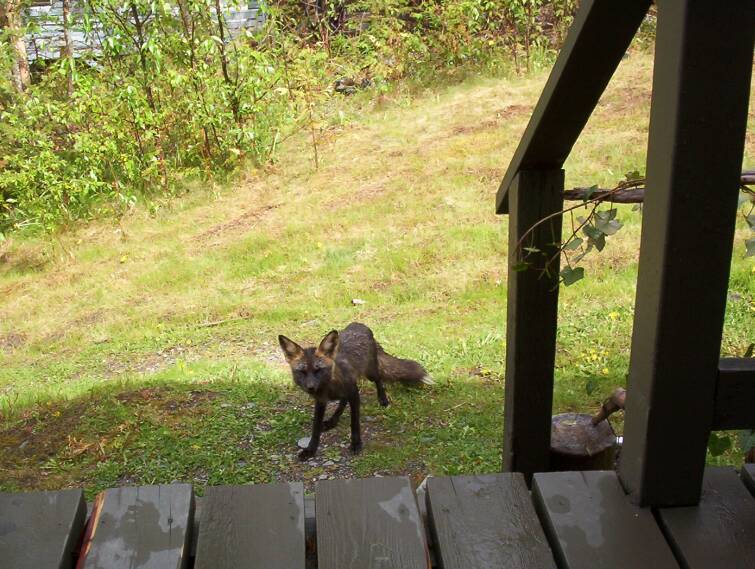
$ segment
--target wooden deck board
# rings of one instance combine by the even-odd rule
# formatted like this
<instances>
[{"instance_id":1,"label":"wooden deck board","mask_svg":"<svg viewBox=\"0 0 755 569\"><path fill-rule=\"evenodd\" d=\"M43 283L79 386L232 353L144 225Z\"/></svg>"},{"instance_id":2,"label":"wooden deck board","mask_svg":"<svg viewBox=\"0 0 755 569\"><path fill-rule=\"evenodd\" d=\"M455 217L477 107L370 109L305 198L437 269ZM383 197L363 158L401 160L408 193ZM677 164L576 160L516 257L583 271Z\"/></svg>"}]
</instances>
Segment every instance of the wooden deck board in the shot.
<instances>
[{"instance_id":1,"label":"wooden deck board","mask_svg":"<svg viewBox=\"0 0 755 569\"><path fill-rule=\"evenodd\" d=\"M195 569L250 569L260 567L268 569L305 569L304 496L304 489L301 483L286 484L274 484L209 487L203 501Z\"/></svg>"},{"instance_id":2,"label":"wooden deck board","mask_svg":"<svg viewBox=\"0 0 755 569\"><path fill-rule=\"evenodd\" d=\"M637 507L630 503L613 471L586 471L582 472L560 472L535 474L533 486L533 495L551 545L560 567L571 569L591 569L599 567L609 567L613 569L636 569L648 567L655 569L677 569L677 564L650 510Z\"/></svg>"},{"instance_id":3,"label":"wooden deck board","mask_svg":"<svg viewBox=\"0 0 755 569\"><path fill-rule=\"evenodd\" d=\"M315 501L317 530L318 566L325 569L429 569L430 563L423 529L415 498L408 479L404 477L352 480L334 480L317 483Z\"/></svg>"},{"instance_id":4,"label":"wooden deck board","mask_svg":"<svg viewBox=\"0 0 755 569\"><path fill-rule=\"evenodd\" d=\"M191 486L186 484L128 487L106 490L96 498L82 548L78 569L185 569L188 563L190 540L194 509L194 498Z\"/></svg>"},{"instance_id":5,"label":"wooden deck board","mask_svg":"<svg viewBox=\"0 0 755 569\"><path fill-rule=\"evenodd\" d=\"M666 508L659 509L659 521L675 553L687 569L752 569L755 565L755 501L742 483L734 469L733 468L707 468L704 475L701 501L698 506Z\"/></svg>"},{"instance_id":6,"label":"wooden deck board","mask_svg":"<svg viewBox=\"0 0 755 569\"><path fill-rule=\"evenodd\" d=\"M73 550L78 544L86 519L86 504L81 489L73 489L53 492L35 492L18 494L0 493L0 566L9 569L70 569L74 563Z\"/></svg>"},{"instance_id":7,"label":"wooden deck board","mask_svg":"<svg viewBox=\"0 0 755 569\"><path fill-rule=\"evenodd\" d=\"M753 495L755 497L755 464L745 464L742 469L741 474L742 481L743 481Z\"/></svg>"},{"instance_id":8,"label":"wooden deck board","mask_svg":"<svg viewBox=\"0 0 755 569\"><path fill-rule=\"evenodd\" d=\"M439 557L440 565L445 569L550 569L557 567L532 503L523 475L519 473L506 473L493 475L429 478L427 484L427 504L435 549Z\"/></svg>"}]
</instances>

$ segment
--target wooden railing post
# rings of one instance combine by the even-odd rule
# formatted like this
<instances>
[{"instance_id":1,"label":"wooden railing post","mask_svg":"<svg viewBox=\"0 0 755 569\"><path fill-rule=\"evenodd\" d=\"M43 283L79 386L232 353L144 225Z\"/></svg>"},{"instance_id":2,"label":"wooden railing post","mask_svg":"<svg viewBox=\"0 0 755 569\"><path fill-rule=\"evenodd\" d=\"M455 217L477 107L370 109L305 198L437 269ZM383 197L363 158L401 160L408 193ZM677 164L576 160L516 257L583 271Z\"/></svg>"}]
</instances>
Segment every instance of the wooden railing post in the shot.
<instances>
[{"instance_id":1,"label":"wooden railing post","mask_svg":"<svg viewBox=\"0 0 755 569\"><path fill-rule=\"evenodd\" d=\"M708 437L713 423L717 375L748 108L755 24L754 0L728 0L722 3L703 0L659 0L655 63L647 167L647 192L644 211L623 449L619 472L626 490L641 505L668 506L697 504L700 496Z\"/></svg>"},{"instance_id":2,"label":"wooden railing post","mask_svg":"<svg viewBox=\"0 0 755 569\"><path fill-rule=\"evenodd\" d=\"M564 171L557 169L540 171L520 171L514 179L509 196L509 258L508 283L503 470L523 472L529 477L532 473L548 470L556 340L559 260L551 265L549 275L542 272L546 256L531 253L527 259L536 264L525 271L513 270L517 262L517 242L535 224L548 215L563 210ZM537 227L524 244L552 254L556 251L554 244L560 242L562 219L560 215Z\"/></svg>"}]
</instances>

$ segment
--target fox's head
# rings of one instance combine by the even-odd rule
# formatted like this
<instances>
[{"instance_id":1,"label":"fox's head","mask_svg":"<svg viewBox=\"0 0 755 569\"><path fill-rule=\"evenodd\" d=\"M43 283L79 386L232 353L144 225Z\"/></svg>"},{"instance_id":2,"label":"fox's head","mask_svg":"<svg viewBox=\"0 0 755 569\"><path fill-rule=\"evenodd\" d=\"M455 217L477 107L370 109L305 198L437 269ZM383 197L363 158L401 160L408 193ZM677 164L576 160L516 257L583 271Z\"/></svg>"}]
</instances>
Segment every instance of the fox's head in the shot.
<instances>
[{"instance_id":1,"label":"fox's head","mask_svg":"<svg viewBox=\"0 0 755 569\"><path fill-rule=\"evenodd\" d=\"M278 337L280 345L287 361L291 368L294 382L307 393L314 396L322 392L325 387L331 380L334 359L338 345L338 332L333 330L324 337L317 348L312 347L304 348L288 338L282 335Z\"/></svg>"}]
</instances>

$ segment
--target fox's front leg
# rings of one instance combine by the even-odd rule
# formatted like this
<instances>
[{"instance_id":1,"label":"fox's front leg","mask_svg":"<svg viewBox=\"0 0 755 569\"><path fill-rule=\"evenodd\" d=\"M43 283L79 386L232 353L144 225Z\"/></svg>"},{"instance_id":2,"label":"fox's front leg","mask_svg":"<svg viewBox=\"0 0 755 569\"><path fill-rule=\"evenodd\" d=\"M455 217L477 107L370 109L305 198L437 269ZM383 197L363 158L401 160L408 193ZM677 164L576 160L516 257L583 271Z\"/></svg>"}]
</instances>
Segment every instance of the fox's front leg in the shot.
<instances>
[{"instance_id":1,"label":"fox's front leg","mask_svg":"<svg viewBox=\"0 0 755 569\"><path fill-rule=\"evenodd\" d=\"M355 454L360 452L363 446L361 438L360 425L360 397L358 393L349 398L351 422L351 449Z\"/></svg>"},{"instance_id":2,"label":"fox's front leg","mask_svg":"<svg viewBox=\"0 0 755 569\"><path fill-rule=\"evenodd\" d=\"M336 409L329 419L325 420L323 424L323 431L327 431L332 429L336 427L339 421L340 417L344 410L347 403L347 399L340 399L338 405Z\"/></svg>"},{"instance_id":3,"label":"fox's front leg","mask_svg":"<svg viewBox=\"0 0 755 569\"><path fill-rule=\"evenodd\" d=\"M320 436L322 431L323 420L326 408L326 404L317 400L315 404L312 431L310 441L306 449L301 450L298 455L299 460L306 460L314 456L319 445Z\"/></svg>"}]
</instances>

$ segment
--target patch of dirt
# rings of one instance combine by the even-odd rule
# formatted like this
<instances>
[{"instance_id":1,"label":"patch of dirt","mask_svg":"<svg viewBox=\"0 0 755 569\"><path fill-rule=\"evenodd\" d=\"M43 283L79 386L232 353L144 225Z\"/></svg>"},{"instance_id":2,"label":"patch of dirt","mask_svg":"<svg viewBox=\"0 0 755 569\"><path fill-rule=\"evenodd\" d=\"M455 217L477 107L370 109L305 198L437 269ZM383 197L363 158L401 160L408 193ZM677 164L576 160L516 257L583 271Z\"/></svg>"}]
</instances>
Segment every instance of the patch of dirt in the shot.
<instances>
[{"instance_id":1,"label":"patch of dirt","mask_svg":"<svg viewBox=\"0 0 755 569\"><path fill-rule=\"evenodd\" d=\"M277 203L249 209L237 217L228 222L219 224L192 238L192 241L205 244L211 247L217 246L221 243L219 236L231 233L245 233L258 224L263 217L284 204Z\"/></svg>"},{"instance_id":2,"label":"patch of dirt","mask_svg":"<svg viewBox=\"0 0 755 569\"><path fill-rule=\"evenodd\" d=\"M474 124L457 126L452 131L452 136L471 134L497 128L507 120L519 115L530 114L532 107L525 105L510 105L496 111L494 118L484 120Z\"/></svg>"},{"instance_id":3,"label":"patch of dirt","mask_svg":"<svg viewBox=\"0 0 755 569\"><path fill-rule=\"evenodd\" d=\"M162 369L175 365L178 359L188 362L194 361L200 359L199 346L185 347L187 346L175 346L147 355L137 360L131 355L125 360L120 356L114 356L106 359L104 363L104 373L106 377L113 377L127 373L139 373L143 374L154 373Z\"/></svg>"},{"instance_id":4,"label":"patch of dirt","mask_svg":"<svg viewBox=\"0 0 755 569\"><path fill-rule=\"evenodd\" d=\"M596 111L606 113L610 112L613 115L620 115L634 109L649 109L650 102L652 94L649 89L637 88L630 88L620 91L617 95L612 96L600 101L597 106Z\"/></svg>"},{"instance_id":5,"label":"patch of dirt","mask_svg":"<svg viewBox=\"0 0 755 569\"><path fill-rule=\"evenodd\" d=\"M7 352L11 352L23 346L26 342L26 335L12 332L6 334L0 335L0 350Z\"/></svg>"},{"instance_id":6,"label":"patch of dirt","mask_svg":"<svg viewBox=\"0 0 755 569\"><path fill-rule=\"evenodd\" d=\"M26 247L19 249L10 250L10 245L0 247L0 272L11 271L20 273L37 272L41 271L49 262L49 258L41 247L31 248Z\"/></svg>"}]
</instances>

